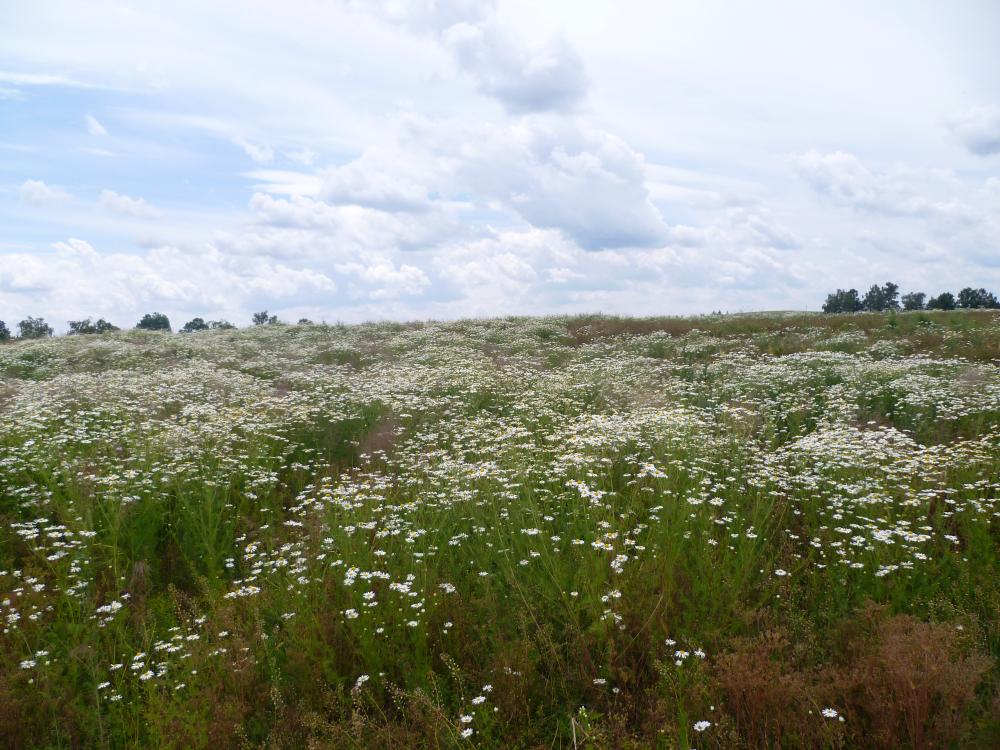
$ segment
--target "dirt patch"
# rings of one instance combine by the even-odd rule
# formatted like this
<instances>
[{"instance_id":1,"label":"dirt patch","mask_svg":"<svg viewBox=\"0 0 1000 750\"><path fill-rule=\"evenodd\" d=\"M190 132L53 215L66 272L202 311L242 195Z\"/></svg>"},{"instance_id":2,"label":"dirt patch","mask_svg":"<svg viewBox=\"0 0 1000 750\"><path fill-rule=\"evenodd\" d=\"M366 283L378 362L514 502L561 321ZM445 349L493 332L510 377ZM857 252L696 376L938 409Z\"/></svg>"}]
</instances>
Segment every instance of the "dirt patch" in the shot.
<instances>
[{"instance_id":1,"label":"dirt patch","mask_svg":"<svg viewBox=\"0 0 1000 750\"><path fill-rule=\"evenodd\" d=\"M389 456L398 438L399 421L390 412L381 416L358 444L358 455L363 461L366 457L377 456Z\"/></svg>"}]
</instances>

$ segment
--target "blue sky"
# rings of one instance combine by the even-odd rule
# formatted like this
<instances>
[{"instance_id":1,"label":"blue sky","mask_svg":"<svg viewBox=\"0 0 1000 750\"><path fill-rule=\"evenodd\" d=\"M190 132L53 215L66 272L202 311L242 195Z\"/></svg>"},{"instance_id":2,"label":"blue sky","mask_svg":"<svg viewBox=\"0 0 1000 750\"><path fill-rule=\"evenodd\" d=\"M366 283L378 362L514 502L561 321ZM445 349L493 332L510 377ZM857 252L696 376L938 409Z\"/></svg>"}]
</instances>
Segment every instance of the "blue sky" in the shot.
<instances>
[{"instance_id":1,"label":"blue sky","mask_svg":"<svg viewBox=\"0 0 1000 750\"><path fill-rule=\"evenodd\" d=\"M935 292L972 284L1000 289L1000 56L995 43L1000 5L989 0L951 2L557 2L438 0L135 3L74 1L0 4L0 320L41 314L56 325L90 315L129 325L151 309L166 312L177 326L197 315L246 323L251 312L265 307L283 317L350 321L589 311L639 314L818 308L828 290L895 279L905 288Z\"/></svg>"}]
</instances>

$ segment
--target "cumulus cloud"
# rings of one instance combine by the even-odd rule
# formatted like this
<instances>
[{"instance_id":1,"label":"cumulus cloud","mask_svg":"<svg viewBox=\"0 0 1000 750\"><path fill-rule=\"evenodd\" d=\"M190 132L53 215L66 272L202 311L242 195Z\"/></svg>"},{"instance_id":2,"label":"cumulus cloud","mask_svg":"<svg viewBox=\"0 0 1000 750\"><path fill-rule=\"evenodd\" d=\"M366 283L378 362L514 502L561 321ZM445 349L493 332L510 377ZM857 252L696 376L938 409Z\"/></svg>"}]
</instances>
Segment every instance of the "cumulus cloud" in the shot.
<instances>
[{"instance_id":1,"label":"cumulus cloud","mask_svg":"<svg viewBox=\"0 0 1000 750\"><path fill-rule=\"evenodd\" d=\"M343 166L331 168L325 172L323 185L318 196L328 203L364 206L389 211L426 211L430 203L426 187L418 182L417 175L402 173L391 156L380 149L370 148L357 159Z\"/></svg>"},{"instance_id":2,"label":"cumulus cloud","mask_svg":"<svg viewBox=\"0 0 1000 750\"><path fill-rule=\"evenodd\" d=\"M202 314L218 311L250 310L262 299L291 302L311 294L330 295L338 286L327 274L312 268L299 268L261 258L234 258L211 246L195 249L162 246L137 254L96 249L80 237L54 243L50 252L17 253L5 256L6 262L0 266L0 307L42 310L51 320L70 319L84 315L98 315L127 324L140 310L159 309L176 316Z\"/></svg>"},{"instance_id":3,"label":"cumulus cloud","mask_svg":"<svg viewBox=\"0 0 1000 750\"><path fill-rule=\"evenodd\" d=\"M974 108L954 118L950 124L953 135L971 152L977 155L984 156L1000 153L1000 106L993 105Z\"/></svg>"},{"instance_id":4,"label":"cumulus cloud","mask_svg":"<svg viewBox=\"0 0 1000 750\"><path fill-rule=\"evenodd\" d=\"M159 211L141 198L134 198L109 190L103 190L100 197L100 203L102 207L114 213L135 218L155 218L161 215Z\"/></svg>"},{"instance_id":5,"label":"cumulus cloud","mask_svg":"<svg viewBox=\"0 0 1000 750\"><path fill-rule=\"evenodd\" d=\"M443 31L442 39L446 47L451 50L462 69L473 76L481 92L499 100L510 112L523 113L570 110L586 96L588 81L581 58L571 44L564 37L556 36L536 48L523 46L494 26L460 22Z\"/></svg>"},{"instance_id":6,"label":"cumulus cloud","mask_svg":"<svg viewBox=\"0 0 1000 750\"><path fill-rule=\"evenodd\" d=\"M356 205L333 205L320 200L294 195L282 200L263 193L255 193L249 204L254 213L254 228L251 241L244 234L225 239L236 252L257 252L286 257L329 257L343 251L378 250L411 251L432 249L447 239L459 239L469 234L470 228L457 220L450 212L441 210L426 214L406 212L394 213Z\"/></svg>"},{"instance_id":7,"label":"cumulus cloud","mask_svg":"<svg viewBox=\"0 0 1000 750\"><path fill-rule=\"evenodd\" d=\"M364 9L418 32L436 35L453 56L460 69L472 77L481 92L499 101L509 111L517 114L571 109L586 96L589 84L582 59L571 43L558 34L540 44L531 45L506 30L497 19L496 3L470 0L388 0L384 2L353 3L354 7Z\"/></svg>"},{"instance_id":8,"label":"cumulus cloud","mask_svg":"<svg viewBox=\"0 0 1000 750\"><path fill-rule=\"evenodd\" d=\"M535 227L561 230L586 249L655 246L665 241L667 228L658 209L653 205L645 181L645 166L643 157L614 135L565 118L533 117L507 126L470 122L437 123L430 121L413 121L408 146L429 150L429 158L446 177L446 183L468 191L482 201L496 203Z\"/></svg>"},{"instance_id":9,"label":"cumulus cloud","mask_svg":"<svg viewBox=\"0 0 1000 750\"><path fill-rule=\"evenodd\" d=\"M389 258L384 256L373 256L354 261L335 265L335 269L342 274L354 275L370 287L369 296L373 299L379 300L419 294L430 284L430 280L422 269L410 264L402 264L398 266Z\"/></svg>"},{"instance_id":10,"label":"cumulus cloud","mask_svg":"<svg viewBox=\"0 0 1000 750\"><path fill-rule=\"evenodd\" d=\"M84 119L85 119L86 126L89 133L94 136L102 137L108 135L108 131L94 116L87 114Z\"/></svg>"},{"instance_id":11,"label":"cumulus cloud","mask_svg":"<svg viewBox=\"0 0 1000 750\"><path fill-rule=\"evenodd\" d=\"M381 147L367 149L355 160L322 172L323 185L312 197L277 185L291 200L279 200L262 193L255 195L250 206L270 224L347 231L350 226L369 233L375 244L385 240L410 249L426 248L448 231L483 236L492 222L558 230L585 249L658 246L671 241L671 232L649 194L644 158L618 137L571 118L545 115L498 123L466 119L433 119L407 115L400 122L395 140Z\"/></svg>"},{"instance_id":12,"label":"cumulus cloud","mask_svg":"<svg viewBox=\"0 0 1000 750\"><path fill-rule=\"evenodd\" d=\"M970 199L959 200L954 197L955 190L969 191L969 186L959 182L949 173L899 169L877 172L870 170L854 155L840 151L824 154L813 150L793 157L793 162L799 175L818 192L829 197L837 204L866 212L888 216L919 218L933 222L940 229L958 230L971 227L987 218L971 206Z\"/></svg>"},{"instance_id":13,"label":"cumulus cloud","mask_svg":"<svg viewBox=\"0 0 1000 750\"><path fill-rule=\"evenodd\" d=\"M69 199L71 196L68 192L59 187L51 186L40 180L28 179L19 187L19 194L22 200L35 205L44 205L56 203Z\"/></svg>"}]
</instances>

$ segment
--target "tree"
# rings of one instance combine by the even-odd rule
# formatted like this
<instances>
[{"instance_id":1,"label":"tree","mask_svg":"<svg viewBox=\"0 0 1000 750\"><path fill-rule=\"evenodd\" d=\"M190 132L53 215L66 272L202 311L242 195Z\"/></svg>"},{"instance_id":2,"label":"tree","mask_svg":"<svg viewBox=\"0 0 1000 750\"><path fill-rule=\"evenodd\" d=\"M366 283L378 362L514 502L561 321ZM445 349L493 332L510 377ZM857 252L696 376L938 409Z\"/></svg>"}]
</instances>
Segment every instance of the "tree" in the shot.
<instances>
[{"instance_id":1,"label":"tree","mask_svg":"<svg viewBox=\"0 0 1000 750\"><path fill-rule=\"evenodd\" d=\"M902 303L903 309L908 311L919 310L923 310L925 305L926 294L922 292L911 292L902 296Z\"/></svg>"},{"instance_id":2,"label":"tree","mask_svg":"<svg viewBox=\"0 0 1000 750\"><path fill-rule=\"evenodd\" d=\"M957 307L968 309L995 309L1000 307L1000 304L994 294L983 288L975 289L968 287L963 289L958 293L957 302Z\"/></svg>"},{"instance_id":3,"label":"tree","mask_svg":"<svg viewBox=\"0 0 1000 750\"><path fill-rule=\"evenodd\" d=\"M145 314L135 327L138 329L160 331L170 331L171 327L168 317L164 314L157 312Z\"/></svg>"},{"instance_id":4,"label":"tree","mask_svg":"<svg viewBox=\"0 0 1000 750\"><path fill-rule=\"evenodd\" d=\"M223 320L215 320L208 322L209 328L214 329L231 330L237 327L227 321Z\"/></svg>"},{"instance_id":5,"label":"tree","mask_svg":"<svg viewBox=\"0 0 1000 750\"><path fill-rule=\"evenodd\" d=\"M23 339L35 339L49 337L53 335L53 329L41 318L34 318L30 316L18 324L19 333L19 337Z\"/></svg>"},{"instance_id":6,"label":"tree","mask_svg":"<svg viewBox=\"0 0 1000 750\"><path fill-rule=\"evenodd\" d=\"M188 333L197 331L208 330L210 326L200 317L196 317L185 324L180 330L181 333Z\"/></svg>"},{"instance_id":7,"label":"tree","mask_svg":"<svg viewBox=\"0 0 1000 750\"><path fill-rule=\"evenodd\" d=\"M10 331L4 321L0 320L0 341L8 341L11 339L11 335Z\"/></svg>"},{"instance_id":8,"label":"tree","mask_svg":"<svg viewBox=\"0 0 1000 750\"><path fill-rule=\"evenodd\" d=\"M313 325L314 323L310 319L306 318L301 318L297 321L299 325Z\"/></svg>"},{"instance_id":9,"label":"tree","mask_svg":"<svg viewBox=\"0 0 1000 750\"><path fill-rule=\"evenodd\" d=\"M68 321L70 335L83 334L100 334L120 330L118 327L102 318L94 322L89 318L76 321Z\"/></svg>"},{"instance_id":10,"label":"tree","mask_svg":"<svg viewBox=\"0 0 1000 750\"><path fill-rule=\"evenodd\" d=\"M887 282L884 286L873 285L863 298L862 303L865 310L879 312L899 309L898 294L899 286L891 282Z\"/></svg>"},{"instance_id":11,"label":"tree","mask_svg":"<svg viewBox=\"0 0 1000 750\"><path fill-rule=\"evenodd\" d=\"M829 294L822 308L824 313L847 313L860 311L862 308L862 303L857 290L853 288L849 290L838 289L835 293Z\"/></svg>"},{"instance_id":12,"label":"tree","mask_svg":"<svg viewBox=\"0 0 1000 750\"><path fill-rule=\"evenodd\" d=\"M269 316L267 309L253 314L252 319L254 326L269 325L277 324L278 320L276 315Z\"/></svg>"},{"instance_id":13,"label":"tree","mask_svg":"<svg viewBox=\"0 0 1000 750\"><path fill-rule=\"evenodd\" d=\"M954 295L949 292L944 292L936 297L929 298L925 309L932 310L953 310L957 307Z\"/></svg>"}]
</instances>

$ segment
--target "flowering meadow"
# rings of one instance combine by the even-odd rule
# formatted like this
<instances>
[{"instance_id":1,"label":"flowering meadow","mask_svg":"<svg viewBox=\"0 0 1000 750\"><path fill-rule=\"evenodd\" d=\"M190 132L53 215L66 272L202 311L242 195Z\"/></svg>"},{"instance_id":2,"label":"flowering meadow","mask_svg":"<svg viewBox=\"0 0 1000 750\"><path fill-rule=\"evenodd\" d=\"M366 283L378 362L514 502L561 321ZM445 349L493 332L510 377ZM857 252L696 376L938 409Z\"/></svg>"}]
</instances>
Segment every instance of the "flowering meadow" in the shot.
<instances>
[{"instance_id":1,"label":"flowering meadow","mask_svg":"<svg viewBox=\"0 0 1000 750\"><path fill-rule=\"evenodd\" d=\"M0 746L16 748L923 748L1000 747L1000 315L985 311L825 316L783 314L672 319L556 317L348 326L276 325L175 335L140 330L0 345Z\"/></svg>"}]
</instances>

